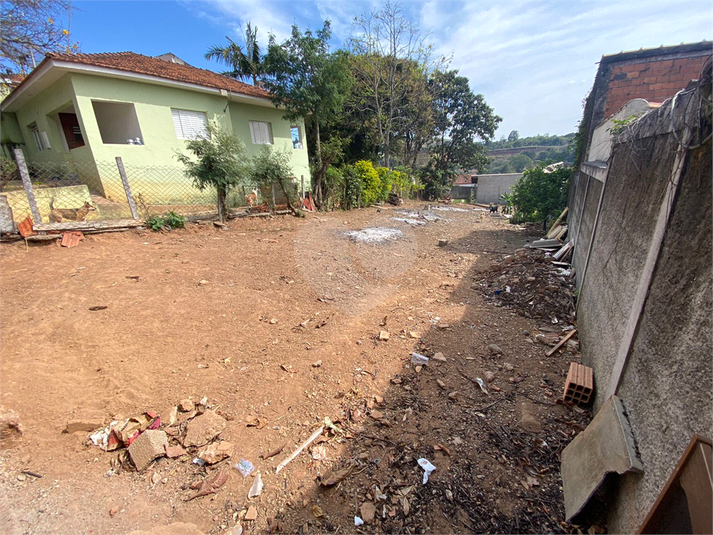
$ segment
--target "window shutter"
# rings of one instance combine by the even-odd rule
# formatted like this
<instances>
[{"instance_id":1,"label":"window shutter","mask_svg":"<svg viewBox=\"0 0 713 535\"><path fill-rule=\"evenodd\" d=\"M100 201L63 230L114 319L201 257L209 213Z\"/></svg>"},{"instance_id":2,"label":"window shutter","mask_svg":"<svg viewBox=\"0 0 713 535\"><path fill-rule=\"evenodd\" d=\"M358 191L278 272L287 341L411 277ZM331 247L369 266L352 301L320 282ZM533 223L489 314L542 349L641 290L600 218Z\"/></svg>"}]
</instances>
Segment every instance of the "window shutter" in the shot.
<instances>
[{"instance_id":1,"label":"window shutter","mask_svg":"<svg viewBox=\"0 0 713 535\"><path fill-rule=\"evenodd\" d=\"M181 139L185 138L182 127L180 114L180 110L172 109L172 115L174 126L175 131L177 138Z\"/></svg>"}]
</instances>

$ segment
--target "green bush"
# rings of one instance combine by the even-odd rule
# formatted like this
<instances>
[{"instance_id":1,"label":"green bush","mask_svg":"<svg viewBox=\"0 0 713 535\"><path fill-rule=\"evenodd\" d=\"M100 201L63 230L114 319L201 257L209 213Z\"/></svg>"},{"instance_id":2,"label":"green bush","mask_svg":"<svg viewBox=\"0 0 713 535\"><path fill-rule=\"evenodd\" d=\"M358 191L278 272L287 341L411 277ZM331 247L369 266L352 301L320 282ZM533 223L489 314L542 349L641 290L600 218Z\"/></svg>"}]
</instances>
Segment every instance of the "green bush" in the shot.
<instances>
[{"instance_id":1,"label":"green bush","mask_svg":"<svg viewBox=\"0 0 713 535\"><path fill-rule=\"evenodd\" d=\"M563 210L567 203L567 197L570 178L573 172L573 167L561 167L551 172L544 171L545 164L541 163L534 168L525 171L522 178L513 186L511 200L516 209L512 222L519 221L544 222L545 226L549 216L554 216Z\"/></svg>"},{"instance_id":2,"label":"green bush","mask_svg":"<svg viewBox=\"0 0 713 535\"><path fill-rule=\"evenodd\" d=\"M149 217L146 222L147 227L154 231L166 230L170 230L178 228L185 228L185 217L178 214L172 211L170 211L161 216L154 215Z\"/></svg>"},{"instance_id":3,"label":"green bush","mask_svg":"<svg viewBox=\"0 0 713 535\"><path fill-rule=\"evenodd\" d=\"M363 185L363 204L368 205L373 204L381 200L382 190L381 180L379 174L370 161L360 160L355 163L354 166L358 174Z\"/></svg>"},{"instance_id":4,"label":"green bush","mask_svg":"<svg viewBox=\"0 0 713 535\"><path fill-rule=\"evenodd\" d=\"M346 165L341 168L343 183L343 192L341 201L341 207L346 210L361 207L364 200L364 186L361 175L354 165Z\"/></svg>"}]
</instances>

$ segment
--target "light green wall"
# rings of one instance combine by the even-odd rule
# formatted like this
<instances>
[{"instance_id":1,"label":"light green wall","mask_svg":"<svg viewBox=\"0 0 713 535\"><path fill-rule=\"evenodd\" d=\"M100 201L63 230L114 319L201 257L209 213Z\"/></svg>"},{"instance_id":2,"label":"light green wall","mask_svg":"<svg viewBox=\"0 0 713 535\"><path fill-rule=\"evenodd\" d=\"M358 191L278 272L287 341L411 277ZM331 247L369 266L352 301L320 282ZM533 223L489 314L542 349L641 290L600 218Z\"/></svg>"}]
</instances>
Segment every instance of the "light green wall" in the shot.
<instances>
[{"instance_id":1,"label":"light green wall","mask_svg":"<svg viewBox=\"0 0 713 535\"><path fill-rule=\"evenodd\" d=\"M125 200L125 194L115 164L115 157L120 156L125 164L134 195L143 190L146 202L154 202L177 203L177 196L204 201L207 195L192 188L190 180L180 177L177 170L183 168L175 157L176 150L185 152L185 140L178 139L174 129L171 108L203 112L243 139L250 153L257 152L262 146L252 144L249 128L249 120L271 122L275 148L287 147L292 156L294 176L305 175L305 186L309 187L309 168L306 145L303 140L304 149L292 149L290 130L291 123L282 119L282 112L274 108L233 102L220 95L86 74L73 73L64 76L20 109L16 115L27 148L26 157L29 162L61 162L65 161L98 162L93 172L101 177L101 185L81 177L92 189L112 200L119 201ZM144 145L103 144L91 100L134 103ZM56 113L69 105L74 106L86 145L70 151L65 150L59 125L53 120ZM37 151L30 130L26 127L33 122L37 123L39 130L48 132L52 146L51 150ZM164 168L161 172L154 170L138 173L130 170L137 167ZM174 179L181 183L179 188L173 187ZM301 128L304 136L304 125L299 122ZM172 168L173 172L166 172L165 168Z\"/></svg>"},{"instance_id":2,"label":"light green wall","mask_svg":"<svg viewBox=\"0 0 713 535\"><path fill-rule=\"evenodd\" d=\"M5 112L0 115L0 142L5 143L21 144L24 143L24 139L22 135L16 115L13 113L9 113Z\"/></svg>"}]
</instances>

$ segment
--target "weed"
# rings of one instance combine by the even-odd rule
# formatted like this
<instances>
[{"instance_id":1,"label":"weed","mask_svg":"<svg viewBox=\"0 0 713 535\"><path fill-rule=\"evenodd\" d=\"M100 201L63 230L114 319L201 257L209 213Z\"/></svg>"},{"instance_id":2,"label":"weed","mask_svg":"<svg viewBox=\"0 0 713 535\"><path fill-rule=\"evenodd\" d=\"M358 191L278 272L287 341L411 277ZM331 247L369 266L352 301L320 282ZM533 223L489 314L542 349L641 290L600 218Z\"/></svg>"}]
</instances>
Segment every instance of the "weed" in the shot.
<instances>
[{"instance_id":1,"label":"weed","mask_svg":"<svg viewBox=\"0 0 713 535\"><path fill-rule=\"evenodd\" d=\"M170 230L178 228L185 228L185 220L184 216L179 215L172 211L170 211L161 216L152 215L146 221L146 226L154 231L166 230Z\"/></svg>"}]
</instances>

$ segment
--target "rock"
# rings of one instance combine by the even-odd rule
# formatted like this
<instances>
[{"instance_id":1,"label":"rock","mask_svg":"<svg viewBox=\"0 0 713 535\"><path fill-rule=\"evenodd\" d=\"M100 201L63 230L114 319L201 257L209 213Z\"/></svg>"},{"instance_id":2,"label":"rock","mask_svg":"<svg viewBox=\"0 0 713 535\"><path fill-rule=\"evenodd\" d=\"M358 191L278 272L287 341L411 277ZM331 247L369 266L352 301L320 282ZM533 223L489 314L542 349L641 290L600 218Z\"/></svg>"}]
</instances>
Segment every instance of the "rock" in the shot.
<instances>
[{"instance_id":1,"label":"rock","mask_svg":"<svg viewBox=\"0 0 713 535\"><path fill-rule=\"evenodd\" d=\"M453 391L449 393L448 396L449 399L457 399L458 391Z\"/></svg>"},{"instance_id":2,"label":"rock","mask_svg":"<svg viewBox=\"0 0 713 535\"><path fill-rule=\"evenodd\" d=\"M421 338L418 332L414 331L410 331L409 334L410 338L415 339Z\"/></svg>"},{"instance_id":3,"label":"rock","mask_svg":"<svg viewBox=\"0 0 713 535\"><path fill-rule=\"evenodd\" d=\"M443 247L447 245L450 242L446 239L439 239L438 241L438 245L439 247Z\"/></svg>"},{"instance_id":4,"label":"rock","mask_svg":"<svg viewBox=\"0 0 713 535\"><path fill-rule=\"evenodd\" d=\"M384 402L384 398L381 396L377 394L376 393L373 397L375 402L378 404L380 404Z\"/></svg>"},{"instance_id":5,"label":"rock","mask_svg":"<svg viewBox=\"0 0 713 535\"><path fill-rule=\"evenodd\" d=\"M495 373L491 371L486 371L483 378L489 383L493 381L495 378Z\"/></svg>"},{"instance_id":6,"label":"rock","mask_svg":"<svg viewBox=\"0 0 713 535\"><path fill-rule=\"evenodd\" d=\"M375 516L376 510L375 506L370 502L366 502L361 505L360 510L362 520L367 524L373 521Z\"/></svg>"},{"instance_id":7,"label":"rock","mask_svg":"<svg viewBox=\"0 0 713 535\"><path fill-rule=\"evenodd\" d=\"M274 318L273 318L269 320L269 324L272 324L273 325L278 323L278 319Z\"/></svg>"},{"instance_id":8,"label":"rock","mask_svg":"<svg viewBox=\"0 0 713 535\"><path fill-rule=\"evenodd\" d=\"M256 507L251 505L248 509L245 515L244 520L249 521L253 521L257 519L257 511Z\"/></svg>"},{"instance_id":9,"label":"rock","mask_svg":"<svg viewBox=\"0 0 713 535\"><path fill-rule=\"evenodd\" d=\"M120 508L119 506L113 506L109 511L109 516L113 518L118 512L119 512Z\"/></svg>"},{"instance_id":10,"label":"rock","mask_svg":"<svg viewBox=\"0 0 713 535\"><path fill-rule=\"evenodd\" d=\"M537 409L533 403L529 402L522 402L519 407L521 412L520 427L525 431L531 433L539 433L543 430L542 424L537 414Z\"/></svg>"},{"instance_id":11,"label":"rock","mask_svg":"<svg viewBox=\"0 0 713 535\"><path fill-rule=\"evenodd\" d=\"M514 366L511 364L507 362L506 362L504 363L503 364L503 369L507 371L512 371L514 370Z\"/></svg>"},{"instance_id":12,"label":"rock","mask_svg":"<svg viewBox=\"0 0 713 535\"><path fill-rule=\"evenodd\" d=\"M499 346L495 344L491 344L487 346L489 350L492 355L502 355L503 353L502 349Z\"/></svg>"},{"instance_id":13,"label":"rock","mask_svg":"<svg viewBox=\"0 0 713 535\"><path fill-rule=\"evenodd\" d=\"M450 325L446 323L440 323L436 326L440 330L445 330L450 328Z\"/></svg>"},{"instance_id":14,"label":"rock","mask_svg":"<svg viewBox=\"0 0 713 535\"><path fill-rule=\"evenodd\" d=\"M376 410L372 410L369 415L370 416L375 419L378 420L382 419L383 417L383 413L380 411Z\"/></svg>"},{"instance_id":15,"label":"rock","mask_svg":"<svg viewBox=\"0 0 713 535\"><path fill-rule=\"evenodd\" d=\"M21 473L17 475L17 480L20 481L24 481L28 478L27 477L26 475Z\"/></svg>"},{"instance_id":16,"label":"rock","mask_svg":"<svg viewBox=\"0 0 713 535\"><path fill-rule=\"evenodd\" d=\"M190 421L187 427L187 431L183 443L184 447L197 446L202 446L207 444L222 432L226 426L226 422L224 418L214 412L209 410Z\"/></svg>"},{"instance_id":17,"label":"rock","mask_svg":"<svg viewBox=\"0 0 713 535\"><path fill-rule=\"evenodd\" d=\"M174 406L161 413L160 417L161 425L165 427L171 426L175 424L178 418L178 407Z\"/></svg>"},{"instance_id":18,"label":"rock","mask_svg":"<svg viewBox=\"0 0 713 535\"><path fill-rule=\"evenodd\" d=\"M167 436L164 431L156 430L146 430L137 437L131 444L128 449L131 459L139 472L151 463L154 459L165 456L168 445Z\"/></svg>"},{"instance_id":19,"label":"rock","mask_svg":"<svg viewBox=\"0 0 713 535\"><path fill-rule=\"evenodd\" d=\"M0 443L4 446L8 446L15 440L21 438L23 431L19 415L16 411L9 409L0 406Z\"/></svg>"},{"instance_id":20,"label":"rock","mask_svg":"<svg viewBox=\"0 0 713 535\"><path fill-rule=\"evenodd\" d=\"M176 458L181 456L187 454L186 450L179 445L175 446L168 446L166 449L166 456L169 458Z\"/></svg>"},{"instance_id":21,"label":"rock","mask_svg":"<svg viewBox=\"0 0 713 535\"><path fill-rule=\"evenodd\" d=\"M104 424L103 418L97 418L86 418L70 420L66 423L65 433L71 434L79 432L86 433L90 432L103 426Z\"/></svg>"},{"instance_id":22,"label":"rock","mask_svg":"<svg viewBox=\"0 0 713 535\"><path fill-rule=\"evenodd\" d=\"M193 410L194 410L195 406L194 402L190 399L184 399L179 402L178 409L182 412L189 412Z\"/></svg>"},{"instance_id":23,"label":"rock","mask_svg":"<svg viewBox=\"0 0 713 535\"><path fill-rule=\"evenodd\" d=\"M389 332L385 331L380 331L378 338L381 341L388 341L390 337L390 336Z\"/></svg>"},{"instance_id":24,"label":"rock","mask_svg":"<svg viewBox=\"0 0 713 535\"><path fill-rule=\"evenodd\" d=\"M318 361L312 363L311 367L317 368L322 366L322 360L318 360Z\"/></svg>"},{"instance_id":25,"label":"rock","mask_svg":"<svg viewBox=\"0 0 713 535\"><path fill-rule=\"evenodd\" d=\"M445 389L446 387L445 383L442 380L438 379L437 378L437 383L440 387Z\"/></svg>"},{"instance_id":26,"label":"rock","mask_svg":"<svg viewBox=\"0 0 713 535\"><path fill-rule=\"evenodd\" d=\"M444 362L448 361L447 360L445 356L441 352L437 352L432 358L437 361Z\"/></svg>"},{"instance_id":27,"label":"rock","mask_svg":"<svg viewBox=\"0 0 713 535\"><path fill-rule=\"evenodd\" d=\"M209 284L209 281L204 279L203 279L198 282L198 285L205 285Z\"/></svg>"},{"instance_id":28,"label":"rock","mask_svg":"<svg viewBox=\"0 0 713 535\"><path fill-rule=\"evenodd\" d=\"M233 455L234 447L232 443L225 441L221 441L210 445L204 449L199 453L198 457L203 460L208 464L212 465L225 459Z\"/></svg>"}]
</instances>

